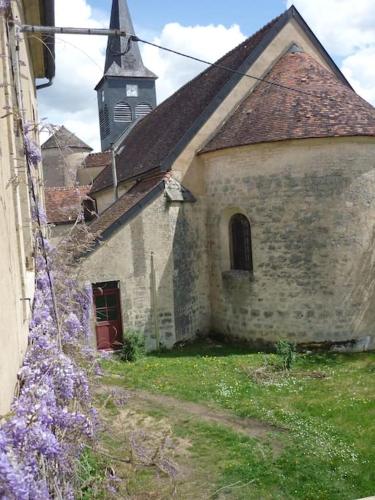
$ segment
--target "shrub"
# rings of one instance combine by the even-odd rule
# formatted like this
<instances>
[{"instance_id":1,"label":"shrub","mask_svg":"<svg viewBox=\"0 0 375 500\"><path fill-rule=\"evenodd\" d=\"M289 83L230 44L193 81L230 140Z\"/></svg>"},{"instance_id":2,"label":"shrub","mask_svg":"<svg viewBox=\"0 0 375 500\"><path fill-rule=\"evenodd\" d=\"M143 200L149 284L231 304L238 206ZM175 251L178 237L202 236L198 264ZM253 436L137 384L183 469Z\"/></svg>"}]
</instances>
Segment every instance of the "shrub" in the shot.
<instances>
[{"instance_id":1,"label":"shrub","mask_svg":"<svg viewBox=\"0 0 375 500\"><path fill-rule=\"evenodd\" d=\"M145 355L145 345L144 336L138 332L132 331L127 331L125 334L122 348L119 354L121 360L129 362L133 362L141 358Z\"/></svg>"},{"instance_id":2,"label":"shrub","mask_svg":"<svg viewBox=\"0 0 375 500\"><path fill-rule=\"evenodd\" d=\"M285 370L289 370L291 369L296 357L296 348L294 343L289 342L285 340L279 340L276 344L276 351L281 359L282 368Z\"/></svg>"}]
</instances>

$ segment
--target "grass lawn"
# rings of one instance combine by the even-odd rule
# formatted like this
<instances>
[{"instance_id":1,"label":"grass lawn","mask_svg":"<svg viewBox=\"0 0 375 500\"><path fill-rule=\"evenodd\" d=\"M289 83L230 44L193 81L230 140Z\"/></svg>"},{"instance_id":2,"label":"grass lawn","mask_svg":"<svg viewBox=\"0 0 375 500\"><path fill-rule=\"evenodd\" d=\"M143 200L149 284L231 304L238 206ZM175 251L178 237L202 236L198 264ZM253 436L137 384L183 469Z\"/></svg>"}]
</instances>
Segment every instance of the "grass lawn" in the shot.
<instances>
[{"instance_id":1,"label":"grass lawn","mask_svg":"<svg viewBox=\"0 0 375 500\"><path fill-rule=\"evenodd\" d=\"M175 439L190 444L180 457L176 454L175 459L189 466L189 480L179 481L173 493L176 498L291 499L347 499L353 500L375 494L375 353L353 354L299 355L289 375L263 367L272 366L276 359L276 355L248 353L242 348L211 343L198 343L172 352L150 355L134 363L125 363L117 360L103 361L105 374L99 383L106 387L132 389L159 397L165 395L170 397L137 409L153 428L167 423ZM224 422L201 419L196 414L190 419L188 403L197 403L214 411L226 410L239 420L254 418L270 425L266 436L245 435ZM171 498L172 494L161 486L157 492L147 495L151 488L155 489L155 475L145 470L138 473L139 483L128 495L137 498ZM113 453L120 447L118 440L108 446L109 436L107 432L107 448ZM106 401L105 411L113 412L113 418L122 413L116 407L110 408ZM122 479L137 483L136 476L123 472ZM127 417L122 424L127 426ZM175 411L171 405L175 401Z\"/></svg>"}]
</instances>

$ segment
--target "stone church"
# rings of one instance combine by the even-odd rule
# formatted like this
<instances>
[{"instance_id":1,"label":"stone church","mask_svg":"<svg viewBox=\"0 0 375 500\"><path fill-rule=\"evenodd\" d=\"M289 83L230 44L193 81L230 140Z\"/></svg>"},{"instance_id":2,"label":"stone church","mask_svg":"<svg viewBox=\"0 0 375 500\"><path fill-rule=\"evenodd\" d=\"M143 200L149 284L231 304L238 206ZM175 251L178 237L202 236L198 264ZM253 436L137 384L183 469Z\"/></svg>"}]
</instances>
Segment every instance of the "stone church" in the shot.
<instances>
[{"instance_id":1,"label":"stone church","mask_svg":"<svg viewBox=\"0 0 375 500\"><path fill-rule=\"evenodd\" d=\"M294 6L292 6L156 107L155 76L143 63L137 42L129 38L109 39L104 74L97 87L102 146L103 150L112 149L113 161L93 181L90 196L95 200L98 216L89 227L97 236L96 246L81 258L81 276L93 283L96 320L96 340L99 350L117 347L128 329L144 333L148 348L171 347L177 342L212 333L246 341L261 349L283 337L299 344L323 343L347 350L374 349L375 309L374 265L375 259L375 109L356 93ZM113 0L111 26L135 33L125 0Z\"/></svg>"}]
</instances>

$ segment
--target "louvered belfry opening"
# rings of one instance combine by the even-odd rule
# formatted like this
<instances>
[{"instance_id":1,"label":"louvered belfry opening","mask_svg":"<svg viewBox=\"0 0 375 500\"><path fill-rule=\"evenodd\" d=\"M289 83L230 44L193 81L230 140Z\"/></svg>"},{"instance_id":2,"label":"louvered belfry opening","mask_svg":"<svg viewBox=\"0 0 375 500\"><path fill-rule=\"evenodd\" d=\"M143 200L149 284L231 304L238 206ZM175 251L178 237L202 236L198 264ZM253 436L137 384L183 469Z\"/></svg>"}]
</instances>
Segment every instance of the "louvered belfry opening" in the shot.
<instances>
[{"instance_id":1,"label":"louvered belfry opening","mask_svg":"<svg viewBox=\"0 0 375 500\"><path fill-rule=\"evenodd\" d=\"M124 102L120 102L115 105L114 110L114 120L115 122L128 123L132 122L132 111L130 105Z\"/></svg>"},{"instance_id":2,"label":"louvered belfry opening","mask_svg":"<svg viewBox=\"0 0 375 500\"><path fill-rule=\"evenodd\" d=\"M236 214L231 217L229 226L230 238L231 268L233 270L243 270L253 272L252 246L251 239L251 228L249 220L242 214Z\"/></svg>"},{"instance_id":3,"label":"louvered belfry opening","mask_svg":"<svg viewBox=\"0 0 375 500\"><path fill-rule=\"evenodd\" d=\"M99 119L100 123L101 137L104 138L108 136L110 132L110 126L109 117L108 106L105 104L101 110L99 112Z\"/></svg>"},{"instance_id":4,"label":"louvered belfry opening","mask_svg":"<svg viewBox=\"0 0 375 500\"><path fill-rule=\"evenodd\" d=\"M147 115L152 111L152 108L149 104L143 103L137 105L135 111L136 119L145 117Z\"/></svg>"}]
</instances>

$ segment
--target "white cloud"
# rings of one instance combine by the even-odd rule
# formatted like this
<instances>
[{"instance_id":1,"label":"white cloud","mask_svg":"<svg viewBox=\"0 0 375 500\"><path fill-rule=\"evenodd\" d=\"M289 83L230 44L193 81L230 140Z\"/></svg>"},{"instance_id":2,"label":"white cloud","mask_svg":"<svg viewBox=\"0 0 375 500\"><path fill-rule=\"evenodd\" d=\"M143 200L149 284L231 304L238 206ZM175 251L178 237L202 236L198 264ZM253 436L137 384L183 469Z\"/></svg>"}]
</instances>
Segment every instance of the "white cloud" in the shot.
<instances>
[{"instance_id":1,"label":"white cloud","mask_svg":"<svg viewBox=\"0 0 375 500\"><path fill-rule=\"evenodd\" d=\"M94 88L102 76L106 43L106 37L57 35L56 40L57 75L52 88L39 92L40 108L40 117L47 117L48 122L58 125L63 124L95 149L100 149L96 94ZM328 51L333 55L340 58L342 70L359 94L375 104L375 0L292 0ZM184 26L176 22L167 24L157 36L137 30L140 35L158 44L210 61L215 61L222 55L237 45L245 38L237 24L227 28L223 25L191 26ZM205 68L205 65L141 44L141 49L146 66L159 76L157 83L157 94L159 103ZM106 27L109 21L101 11L92 9L88 0L56 0L56 22L57 26ZM291 0L284 0L290 6Z\"/></svg>"},{"instance_id":2,"label":"white cloud","mask_svg":"<svg viewBox=\"0 0 375 500\"><path fill-rule=\"evenodd\" d=\"M94 88L102 76L104 65L104 56L107 38L103 37L68 35L56 35L56 78L51 88L41 90L38 95L40 108L39 112L40 118L46 118L48 123L59 125L63 124L94 148L99 150L99 133L96 94ZM56 0L56 26L88 27L105 27L109 22L99 14L94 18L92 10L86 0Z\"/></svg>"},{"instance_id":3,"label":"white cloud","mask_svg":"<svg viewBox=\"0 0 375 500\"><path fill-rule=\"evenodd\" d=\"M103 74L106 37L59 35L56 38L56 78L52 87L39 92L40 118L47 117L46 121L55 125L64 125L96 150L100 150L97 105L95 87ZM151 41L213 62L245 38L237 25L227 28L223 26L183 26L177 23L166 24L159 36ZM141 44L141 48L146 66L158 75L157 88L158 103L163 100L207 66ZM99 11L94 11L86 0L56 0L56 26L93 27L107 27L108 22Z\"/></svg>"},{"instance_id":4,"label":"white cloud","mask_svg":"<svg viewBox=\"0 0 375 500\"><path fill-rule=\"evenodd\" d=\"M373 46L357 51L356 53L344 59L341 69L358 93L360 95L365 99L375 105L375 43Z\"/></svg>"},{"instance_id":5,"label":"white cloud","mask_svg":"<svg viewBox=\"0 0 375 500\"><path fill-rule=\"evenodd\" d=\"M337 57L341 60L341 69L356 91L367 100L375 104L375 0L370 0L287 0L288 7L293 3L330 54Z\"/></svg>"},{"instance_id":6,"label":"white cloud","mask_svg":"<svg viewBox=\"0 0 375 500\"><path fill-rule=\"evenodd\" d=\"M227 28L222 25L194 26L184 26L178 23L168 23L163 29L160 35L152 41L157 44L176 50L213 63L221 56L242 42L245 38L237 24ZM146 45L142 45L142 52L145 65L159 76L157 83L158 102L163 100L207 67L207 65Z\"/></svg>"},{"instance_id":7,"label":"white cloud","mask_svg":"<svg viewBox=\"0 0 375 500\"><path fill-rule=\"evenodd\" d=\"M375 0L294 0L287 0L288 7L293 3L319 38L322 43L335 55L342 56L355 52L358 48L364 47L370 44L375 44Z\"/></svg>"}]
</instances>

